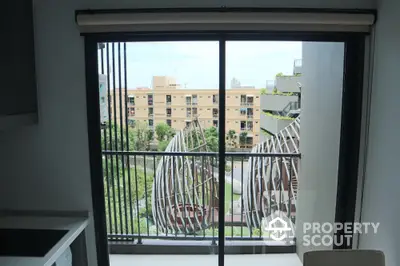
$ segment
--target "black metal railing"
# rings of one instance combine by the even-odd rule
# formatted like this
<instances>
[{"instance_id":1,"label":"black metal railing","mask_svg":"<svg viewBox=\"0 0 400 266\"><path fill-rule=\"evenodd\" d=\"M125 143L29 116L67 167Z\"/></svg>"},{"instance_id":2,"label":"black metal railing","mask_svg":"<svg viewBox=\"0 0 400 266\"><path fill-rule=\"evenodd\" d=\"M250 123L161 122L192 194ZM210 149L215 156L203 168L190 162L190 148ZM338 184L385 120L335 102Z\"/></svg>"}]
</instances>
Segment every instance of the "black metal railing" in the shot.
<instances>
[{"instance_id":1,"label":"black metal railing","mask_svg":"<svg viewBox=\"0 0 400 266\"><path fill-rule=\"evenodd\" d=\"M220 204L225 204L224 229L227 240L261 240L265 238L260 222L254 222L252 218L255 214L262 218L277 210L282 210L291 218L295 213L295 197L297 193L297 177L295 172L286 169L295 169L301 155L297 154L261 154L226 152L225 177L218 177L218 153L178 152L174 153L154 152L103 151L103 161L109 163L104 166L104 179L107 225L108 240L135 240L141 243L143 239L209 240L216 242L218 235L219 215L218 211ZM220 178L225 178L225 199L219 199L218 190ZM267 167L276 164L280 167ZM271 199L267 198L266 194L270 195ZM109 162L116 164L111 166Z\"/></svg>"}]
</instances>

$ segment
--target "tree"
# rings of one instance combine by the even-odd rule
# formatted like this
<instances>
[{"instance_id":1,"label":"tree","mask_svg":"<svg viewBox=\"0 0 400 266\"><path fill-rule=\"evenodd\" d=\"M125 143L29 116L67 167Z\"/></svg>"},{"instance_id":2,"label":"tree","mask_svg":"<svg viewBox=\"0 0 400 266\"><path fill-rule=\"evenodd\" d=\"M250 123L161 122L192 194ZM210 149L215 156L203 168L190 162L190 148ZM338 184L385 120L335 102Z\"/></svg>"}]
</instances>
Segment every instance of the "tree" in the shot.
<instances>
[{"instance_id":1,"label":"tree","mask_svg":"<svg viewBox=\"0 0 400 266\"><path fill-rule=\"evenodd\" d=\"M245 145L248 133L246 132L241 132L239 136L239 140L241 145Z\"/></svg>"},{"instance_id":2,"label":"tree","mask_svg":"<svg viewBox=\"0 0 400 266\"><path fill-rule=\"evenodd\" d=\"M135 141L134 130L130 126L126 127L126 126L115 125L114 123L108 124L106 123L101 131L101 140L102 150L126 151L134 151ZM122 138L120 137L122 132ZM129 145L129 150L128 148Z\"/></svg>"},{"instance_id":3,"label":"tree","mask_svg":"<svg viewBox=\"0 0 400 266\"><path fill-rule=\"evenodd\" d=\"M205 130L204 132L207 145L210 151L214 152L218 151L218 132L216 128L217 127L210 127L206 129Z\"/></svg>"},{"instance_id":4,"label":"tree","mask_svg":"<svg viewBox=\"0 0 400 266\"><path fill-rule=\"evenodd\" d=\"M171 136L172 134L172 130L170 126L165 123L160 123L156 125L155 131L157 136L157 140L160 141L168 140Z\"/></svg>"},{"instance_id":5,"label":"tree","mask_svg":"<svg viewBox=\"0 0 400 266\"><path fill-rule=\"evenodd\" d=\"M135 141L134 150L137 151L144 151L149 150L150 146L150 140L151 142L153 132L150 131L146 123L139 121L135 124L134 131L134 135Z\"/></svg>"},{"instance_id":6,"label":"tree","mask_svg":"<svg viewBox=\"0 0 400 266\"><path fill-rule=\"evenodd\" d=\"M236 145L236 131L231 129L231 130L228 131L227 135L228 145L232 147L235 147Z\"/></svg>"},{"instance_id":7,"label":"tree","mask_svg":"<svg viewBox=\"0 0 400 266\"><path fill-rule=\"evenodd\" d=\"M260 88L260 94L263 95L267 93L267 89L266 88L262 88L261 90Z\"/></svg>"},{"instance_id":8,"label":"tree","mask_svg":"<svg viewBox=\"0 0 400 266\"><path fill-rule=\"evenodd\" d=\"M277 94L278 93L278 89L275 87L274 86L273 93L273 94Z\"/></svg>"}]
</instances>

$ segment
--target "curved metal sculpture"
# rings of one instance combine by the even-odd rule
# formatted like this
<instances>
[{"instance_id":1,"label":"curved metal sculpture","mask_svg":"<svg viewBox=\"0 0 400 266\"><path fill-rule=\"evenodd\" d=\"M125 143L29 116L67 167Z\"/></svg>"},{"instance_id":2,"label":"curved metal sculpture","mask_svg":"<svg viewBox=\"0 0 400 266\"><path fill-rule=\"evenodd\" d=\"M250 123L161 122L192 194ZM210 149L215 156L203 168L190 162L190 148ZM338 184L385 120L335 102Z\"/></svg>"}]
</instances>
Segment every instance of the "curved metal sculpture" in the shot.
<instances>
[{"instance_id":1,"label":"curved metal sculpture","mask_svg":"<svg viewBox=\"0 0 400 266\"><path fill-rule=\"evenodd\" d=\"M152 198L152 211L155 222L162 231L177 234L181 233L190 234L194 233L199 230L209 227L214 220L213 218L218 209L218 181L216 176L212 174L213 158L203 154L208 151L204 132L198 120L197 119L191 122L189 126L182 130L178 131L165 150L166 154L170 153L189 152L199 152L199 155L193 155L189 154L183 155L176 154L166 155L160 158L153 183Z\"/></svg>"},{"instance_id":2,"label":"curved metal sculpture","mask_svg":"<svg viewBox=\"0 0 400 266\"><path fill-rule=\"evenodd\" d=\"M285 212L287 216L290 212L291 219L295 214L296 208L298 177L298 167L299 157L292 157L271 156L267 157L250 157L248 167L248 178L244 185L243 198L247 225L250 227L259 227L263 218L266 218L277 211ZM275 135L264 142L260 143L253 147L251 153L292 154L299 154L300 128L300 116L290 124Z\"/></svg>"}]
</instances>

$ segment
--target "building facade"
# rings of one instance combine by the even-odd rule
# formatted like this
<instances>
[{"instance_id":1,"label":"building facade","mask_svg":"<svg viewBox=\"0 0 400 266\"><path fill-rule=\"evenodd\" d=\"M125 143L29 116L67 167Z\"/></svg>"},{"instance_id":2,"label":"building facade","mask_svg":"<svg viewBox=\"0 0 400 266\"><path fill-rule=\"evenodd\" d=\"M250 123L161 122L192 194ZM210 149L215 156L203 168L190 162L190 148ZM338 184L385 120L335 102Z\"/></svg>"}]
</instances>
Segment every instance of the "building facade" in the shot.
<instances>
[{"instance_id":1,"label":"building facade","mask_svg":"<svg viewBox=\"0 0 400 266\"><path fill-rule=\"evenodd\" d=\"M190 125L193 120L197 118L202 126L206 128L213 126L218 127L219 121L219 100L218 89L182 89L173 77L155 76L152 83L153 88L127 89L128 103L127 107L128 113L128 123L133 126L139 121L146 123L150 129L155 129L156 125L163 122L169 125L176 130L180 130ZM230 130L235 130L237 137L237 147L250 147L259 142L260 128L260 90L252 88L226 89L226 118L225 123L226 133ZM243 132L247 132L246 143L240 143L239 136ZM116 93L116 109L119 110L119 91L117 88ZM124 116L124 112L121 113L117 111L116 117ZM124 91L121 96L124 98ZM122 106L123 111L126 106Z\"/></svg>"},{"instance_id":2,"label":"building facade","mask_svg":"<svg viewBox=\"0 0 400 266\"><path fill-rule=\"evenodd\" d=\"M260 97L260 106L261 110L260 115L260 140L265 141L282 130L294 121L294 119L300 114L300 110L302 79L301 74L302 60L298 59L294 61L293 70L293 75L277 75L274 82L275 88L275 92L268 91Z\"/></svg>"}]
</instances>

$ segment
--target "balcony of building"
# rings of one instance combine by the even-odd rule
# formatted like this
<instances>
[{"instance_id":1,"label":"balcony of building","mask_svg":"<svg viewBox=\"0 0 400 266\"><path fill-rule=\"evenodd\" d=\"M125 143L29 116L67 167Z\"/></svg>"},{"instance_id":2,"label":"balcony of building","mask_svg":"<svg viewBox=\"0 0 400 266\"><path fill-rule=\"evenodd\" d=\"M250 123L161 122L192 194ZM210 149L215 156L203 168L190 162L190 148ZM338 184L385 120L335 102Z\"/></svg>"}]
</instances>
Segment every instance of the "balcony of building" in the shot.
<instances>
[{"instance_id":1,"label":"balcony of building","mask_svg":"<svg viewBox=\"0 0 400 266\"><path fill-rule=\"evenodd\" d=\"M215 95L212 96L213 104L218 104L219 102L218 95L213 94Z\"/></svg>"},{"instance_id":2,"label":"balcony of building","mask_svg":"<svg viewBox=\"0 0 400 266\"><path fill-rule=\"evenodd\" d=\"M254 95L241 95L240 98L240 102L241 106L253 106L254 104Z\"/></svg>"},{"instance_id":3,"label":"balcony of building","mask_svg":"<svg viewBox=\"0 0 400 266\"><path fill-rule=\"evenodd\" d=\"M253 109L254 108L247 108L246 114L247 112L247 118L249 119L253 119L253 114L254 116Z\"/></svg>"},{"instance_id":4,"label":"balcony of building","mask_svg":"<svg viewBox=\"0 0 400 266\"><path fill-rule=\"evenodd\" d=\"M166 105L171 105L172 103L172 99L171 95L166 95Z\"/></svg>"},{"instance_id":5,"label":"balcony of building","mask_svg":"<svg viewBox=\"0 0 400 266\"><path fill-rule=\"evenodd\" d=\"M151 105L149 106L153 105L153 94L148 94L148 105Z\"/></svg>"},{"instance_id":6,"label":"balcony of building","mask_svg":"<svg viewBox=\"0 0 400 266\"><path fill-rule=\"evenodd\" d=\"M172 109L170 108L166 108L166 115L167 117L171 117L172 113Z\"/></svg>"},{"instance_id":7,"label":"balcony of building","mask_svg":"<svg viewBox=\"0 0 400 266\"><path fill-rule=\"evenodd\" d=\"M186 101L186 105L192 105L192 95L186 95L185 97Z\"/></svg>"},{"instance_id":8,"label":"balcony of building","mask_svg":"<svg viewBox=\"0 0 400 266\"><path fill-rule=\"evenodd\" d=\"M213 108L212 113L213 118L218 118L219 114L218 108Z\"/></svg>"},{"instance_id":9,"label":"balcony of building","mask_svg":"<svg viewBox=\"0 0 400 266\"><path fill-rule=\"evenodd\" d=\"M197 113L197 108L192 108L192 114L193 116L197 116L198 112Z\"/></svg>"},{"instance_id":10,"label":"balcony of building","mask_svg":"<svg viewBox=\"0 0 400 266\"><path fill-rule=\"evenodd\" d=\"M135 115L135 108L133 107L128 107L128 117L134 117Z\"/></svg>"},{"instance_id":11,"label":"balcony of building","mask_svg":"<svg viewBox=\"0 0 400 266\"><path fill-rule=\"evenodd\" d=\"M197 95L192 95L192 105L196 105L194 106L198 105L198 99Z\"/></svg>"},{"instance_id":12,"label":"balcony of building","mask_svg":"<svg viewBox=\"0 0 400 266\"><path fill-rule=\"evenodd\" d=\"M154 110L151 106L149 109L148 107L148 117L154 117Z\"/></svg>"},{"instance_id":13,"label":"balcony of building","mask_svg":"<svg viewBox=\"0 0 400 266\"><path fill-rule=\"evenodd\" d=\"M135 96L131 95L128 95L128 107L136 106L135 105Z\"/></svg>"},{"instance_id":14,"label":"balcony of building","mask_svg":"<svg viewBox=\"0 0 400 266\"><path fill-rule=\"evenodd\" d=\"M120 170L123 166L126 172L107 170L109 178L104 179L106 210L107 232L111 253L144 253L163 254L167 253L196 254L209 254L211 250L217 251L218 225L223 222L226 239L226 254L294 253L295 243L291 241L276 242L272 240L262 226L262 220L272 219L273 213L280 211L286 214L294 235L297 187L294 191L294 183L297 186L297 172L291 170L297 167L301 155L288 153L276 154L265 152L254 153L242 152L227 152L225 163L225 197L220 200L218 188L220 178L218 174L219 159L218 153L208 152L178 152L166 149L166 152L129 152L103 151L104 160L113 161L121 161ZM252 135L247 135L241 146L245 147L254 146ZM222 203L224 207L223 219L221 222L220 207ZM264 168L261 184L258 174ZM176 142L170 147L181 147ZM188 121L187 128L192 127Z\"/></svg>"}]
</instances>

